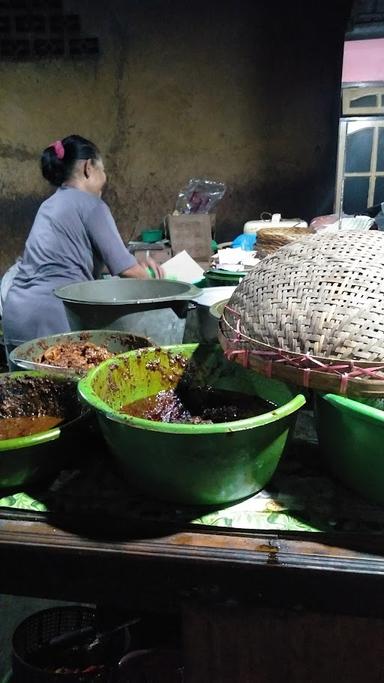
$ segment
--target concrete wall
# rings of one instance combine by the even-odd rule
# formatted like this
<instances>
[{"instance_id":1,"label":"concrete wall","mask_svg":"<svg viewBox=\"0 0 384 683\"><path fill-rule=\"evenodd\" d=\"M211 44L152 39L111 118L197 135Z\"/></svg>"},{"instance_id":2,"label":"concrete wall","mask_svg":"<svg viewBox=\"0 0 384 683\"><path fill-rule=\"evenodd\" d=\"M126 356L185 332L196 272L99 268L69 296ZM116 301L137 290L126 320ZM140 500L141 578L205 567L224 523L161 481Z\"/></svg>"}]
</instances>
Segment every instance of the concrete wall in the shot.
<instances>
[{"instance_id":1,"label":"concrete wall","mask_svg":"<svg viewBox=\"0 0 384 683\"><path fill-rule=\"evenodd\" d=\"M93 138L103 151L110 179L106 196L125 239L143 227L158 224L167 212L173 209L178 190L190 177L203 176L224 180L230 188L218 211L219 239L225 239L240 232L245 220L257 218L262 210L279 211L286 217L300 216L308 219L332 209L339 109L339 95L345 22L349 12L349 0L298 1L290 4L219 0L188 3L177 0L82 0L66 0L64 9L81 13L84 32L100 36L101 54L97 61L25 63L0 63L0 212L2 244L0 273L20 252L38 204L50 192L39 173L39 153L50 141L74 132Z\"/></svg>"}]
</instances>

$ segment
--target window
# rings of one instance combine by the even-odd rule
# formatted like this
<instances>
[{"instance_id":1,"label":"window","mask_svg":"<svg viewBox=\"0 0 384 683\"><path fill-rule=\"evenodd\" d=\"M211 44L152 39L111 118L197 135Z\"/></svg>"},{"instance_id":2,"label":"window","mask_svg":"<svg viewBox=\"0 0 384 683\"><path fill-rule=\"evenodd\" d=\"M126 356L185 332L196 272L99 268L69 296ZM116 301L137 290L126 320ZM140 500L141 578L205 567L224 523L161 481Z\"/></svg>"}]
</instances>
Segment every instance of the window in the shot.
<instances>
[{"instance_id":1,"label":"window","mask_svg":"<svg viewBox=\"0 0 384 683\"><path fill-rule=\"evenodd\" d=\"M384 117L356 118L341 119L340 123L335 210L338 214L340 209L349 215L363 212L369 207L384 201Z\"/></svg>"},{"instance_id":2,"label":"window","mask_svg":"<svg viewBox=\"0 0 384 683\"><path fill-rule=\"evenodd\" d=\"M356 87L343 86L342 93L342 110L343 116L370 115L384 114L384 83L379 84L355 86Z\"/></svg>"}]
</instances>

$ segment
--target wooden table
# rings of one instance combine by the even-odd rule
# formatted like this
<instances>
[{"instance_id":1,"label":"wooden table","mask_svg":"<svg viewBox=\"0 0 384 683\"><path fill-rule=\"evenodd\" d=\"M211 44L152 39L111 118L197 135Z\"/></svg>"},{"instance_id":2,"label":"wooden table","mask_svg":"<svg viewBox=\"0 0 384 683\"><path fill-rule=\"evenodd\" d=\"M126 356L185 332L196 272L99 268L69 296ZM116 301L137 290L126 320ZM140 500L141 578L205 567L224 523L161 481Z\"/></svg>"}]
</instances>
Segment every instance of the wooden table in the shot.
<instances>
[{"instance_id":1,"label":"wooden table","mask_svg":"<svg viewBox=\"0 0 384 683\"><path fill-rule=\"evenodd\" d=\"M155 524L123 530L118 523L108 537L90 538L91 520L87 520L87 536L79 524L77 532L64 530L73 525L73 520L61 518L60 527L41 514L2 510L0 514L0 592L84 602L94 602L145 610L183 611L188 680L200 683L208 682L279 681L298 683L302 680L323 681L329 676L345 681L384 681L382 657L384 598L383 584L384 564L384 539L382 535L330 534L291 532L268 533L233 531L208 528L164 528Z\"/></svg>"}]
</instances>

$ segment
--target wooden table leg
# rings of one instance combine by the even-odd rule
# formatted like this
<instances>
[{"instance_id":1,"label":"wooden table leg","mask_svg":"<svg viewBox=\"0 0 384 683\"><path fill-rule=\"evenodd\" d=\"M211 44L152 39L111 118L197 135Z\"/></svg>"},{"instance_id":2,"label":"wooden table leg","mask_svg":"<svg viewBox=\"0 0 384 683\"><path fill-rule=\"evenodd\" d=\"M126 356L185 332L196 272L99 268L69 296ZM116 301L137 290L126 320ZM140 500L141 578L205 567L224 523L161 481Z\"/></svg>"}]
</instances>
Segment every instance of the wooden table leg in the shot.
<instances>
[{"instance_id":1,"label":"wooden table leg","mask_svg":"<svg viewBox=\"0 0 384 683\"><path fill-rule=\"evenodd\" d=\"M259 608L251 609L239 606L227 607L218 607L199 604L189 604L184 607L184 638L187 674L186 683L321 683L334 681L338 683L381 683L384 679L384 619L311 613Z\"/></svg>"}]
</instances>

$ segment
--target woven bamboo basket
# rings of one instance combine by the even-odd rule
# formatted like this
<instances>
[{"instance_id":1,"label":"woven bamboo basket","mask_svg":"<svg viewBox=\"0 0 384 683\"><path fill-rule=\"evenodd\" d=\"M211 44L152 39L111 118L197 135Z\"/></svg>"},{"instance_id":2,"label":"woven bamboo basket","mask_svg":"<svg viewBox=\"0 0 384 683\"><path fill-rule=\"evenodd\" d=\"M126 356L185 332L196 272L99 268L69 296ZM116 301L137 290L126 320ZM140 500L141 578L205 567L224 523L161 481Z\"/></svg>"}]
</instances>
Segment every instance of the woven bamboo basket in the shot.
<instances>
[{"instance_id":1,"label":"woven bamboo basket","mask_svg":"<svg viewBox=\"0 0 384 683\"><path fill-rule=\"evenodd\" d=\"M346 231L336 234L314 235L284 247L260 262L256 268L242 280L226 306L219 324L219 340L227 356L260 373L312 389L354 396L384 396L384 234L376 231L360 233Z\"/></svg>"}]
</instances>

